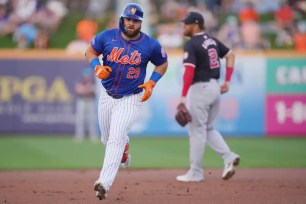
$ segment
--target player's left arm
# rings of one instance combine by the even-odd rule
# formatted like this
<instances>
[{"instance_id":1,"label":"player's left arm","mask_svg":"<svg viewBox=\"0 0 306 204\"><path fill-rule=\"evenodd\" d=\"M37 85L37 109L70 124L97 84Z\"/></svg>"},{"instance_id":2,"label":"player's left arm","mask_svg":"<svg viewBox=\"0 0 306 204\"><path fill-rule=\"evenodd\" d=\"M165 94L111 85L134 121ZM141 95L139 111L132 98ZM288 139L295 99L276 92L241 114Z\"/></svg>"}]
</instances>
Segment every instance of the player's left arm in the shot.
<instances>
[{"instance_id":1,"label":"player's left arm","mask_svg":"<svg viewBox=\"0 0 306 204\"><path fill-rule=\"evenodd\" d=\"M144 102L149 99L152 94L154 88L158 80L164 75L166 71L168 66L168 62L167 61L160 65L155 67L153 72L150 78L150 80L139 86L137 87L140 88L144 88L145 90L145 92L142 97L141 102Z\"/></svg>"},{"instance_id":2,"label":"player's left arm","mask_svg":"<svg viewBox=\"0 0 306 204\"><path fill-rule=\"evenodd\" d=\"M149 80L143 84L137 87L140 88L144 88L145 90L145 92L142 97L141 102L144 102L149 99L152 94L153 90L154 87L159 80L165 73L167 69L168 65L167 55L163 48L161 46L157 41L153 41L153 46L152 44L153 49L151 55L151 61L155 66L155 67L151 76Z\"/></svg>"},{"instance_id":3,"label":"player's left arm","mask_svg":"<svg viewBox=\"0 0 306 204\"><path fill-rule=\"evenodd\" d=\"M221 86L220 91L221 89L221 94L228 92L230 88L230 82L234 68L235 55L234 55L233 51L229 50L229 52L225 55L226 65L226 69L225 80L223 84Z\"/></svg>"},{"instance_id":4,"label":"player's left arm","mask_svg":"<svg viewBox=\"0 0 306 204\"><path fill-rule=\"evenodd\" d=\"M155 67L152 74L150 79L154 80L154 74L157 73L162 76L159 77L161 78L166 72L168 67L168 63L167 61L165 62L164 63L160 65ZM160 79L156 79L156 83L158 80Z\"/></svg>"},{"instance_id":5,"label":"player's left arm","mask_svg":"<svg viewBox=\"0 0 306 204\"><path fill-rule=\"evenodd\" d=\"M234 67L235 57L234 52L220 41L218 39L214 38L217 44L218 48L218 52L219 58L225 58L226 62L226 69L225 80L223 84L222 84L220 88L221 94L228 92L230 88L230 83L233 71L234 71Z\"/></svg>"}]
</instances>

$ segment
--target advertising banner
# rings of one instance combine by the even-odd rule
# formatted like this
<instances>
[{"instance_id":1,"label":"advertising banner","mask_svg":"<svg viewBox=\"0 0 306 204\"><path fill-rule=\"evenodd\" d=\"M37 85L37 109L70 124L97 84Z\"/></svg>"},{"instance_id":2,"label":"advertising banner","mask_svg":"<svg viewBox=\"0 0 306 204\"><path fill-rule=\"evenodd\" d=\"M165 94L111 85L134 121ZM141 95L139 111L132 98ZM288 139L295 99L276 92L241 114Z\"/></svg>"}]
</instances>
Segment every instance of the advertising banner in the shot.
<instances>
[{"instance_id":1,"label":"advertising banner","mask_svg":"<svg viewBox=\"0 0 306 204\"><path fill-rule=\"evenodd\" d=\"M267 72L267 85L266 114L266 133L270 136L306 136L306 64L306 57L299 58L268 58L267 63L268 67Z\"/></svg>"},{"instance_id":2,"label":"advertising banner","mask_svg":"<svg viewBox=\"0 0 306 204\"><path fill-rule=\"evenodd\" d=\"M222 96L221 110L216 122L216 128L226 135L237 136L263 136L264 132L264 109L266 89L265 91L266 83L265 79L266 69L265 57L261 56L241 56L236 58L234 75L231 82L230 91ZM223 78L225 74L223 70ZM223 82L222 78L221 82Z\"/></svg>"},{"instance_id":3,"label":"advertising banner","mask_svg":"<svg viewBox=\"0 0 306 204\"><path fill-rule=\"evenodd\" d=\"M238 136L262 136L264 132L264 116L263 112L264 108L265 99L265 58L261 56L249 57L241 57L237 58L231 84L230 91L222 96L222 100L221 109L216 122L216 127L223 135ZM183 69L182 60L182 55L171 55L169 58L169 64L167 72L163 78L158 82L149 101L143 104L142 110L139 118L134 125L131 131L132 135L151 136L151 135L162 136L168 136L187 135L187 127L182 128L175 122L174 117L181 94ZM224 78L224 67L222 70L222 78ZM148 69L148 78L152 70ZM223 79L219 81L224 82Z\"/></svg>"},{"instance_id":4,"label":"advertising banner","mask_svg":"<svg viewBox=\"0 0 306 204\"><path fill-rule=\"evenodd\" d=\"M130 133L136 136L153 136L151 135L160 136L170 136L187 135L187 127L183 128L178 125L174 119L174 116L176 112L176 108L179 102L181 94L182 78L183 70L182 59L182 55L177 54L169 56L169 62L168 69L166 73L158 82L155 87L152 95L148 101L144 103L141 109L141 112L138 119L134 124ZM153 65L150 63L147 72L147 77L146 81L150 77L153 70Z\"/></svg>"},{"instance_id":5,"label":"advertising banner","mask_svg":"<svg viewBox=\"0 0 306 204\"><path fill-rule=\"evenodd\" d=\"M80 78L83 69L86 65L83 60L24 60L20 59L16 60L0 60L0 133L20 133L24 134L39 133L65 133L70 134L74 132L75 108L75 93L74 89L76 81Z\"/></svg>"},{"instance_id":6,"label":"advertising banner","mask_svg":"<svg viewBox=\"0 0 306 204\"><path fill-rule=\"evenodd\" d=\"M290 93L288 94L295 93L306 94L306 58L268 58L267 63L267 93L284 93L282 94Z\"/></svg>"},{"instance_id":7,"label":"advertising banner","mask_svg":"<svg viewBox=\"0 0 306 204\"><path fill-rule=\"evenodd\" d=\"M280 136L278 135L291 136L306 136L306 95L296 95L293 94L289 95L271 95L267 96L267 107L266 116L267 120L266 127L267 134L273 136L273 135Z\"/></svg>"},{"instance_id":8,"label":"advertising banner","mask_svg":"<svg viewBox=\"0 0 306 204\"><path fill-rule=\"evenodd\" d=\"M34 133L67 134L74 134L75 106L75 83L80 78L83 68L87 66L85 60L58 60L54 59L50 60L27 60L23 59L13 60L6 60L2 59L0 63L0 133L15 133L30 134ZM265 72L266 66L264 56L259 55L257 56L240 56L236 58L235 69L232 79L230 91L222 96L222 100L220 112L216 121L216 129L226 136L262 136L264 133L264 112L266 80ZM174 117L181 95L183 69L182 60L182 53L178 53L169 55L169 66L166 74L157 84L150 99L142 105L138 120L134 124L130 133L131 136L172 136L187 135L187 127L182 128L176 122ZM147 72L147 78L150 78L154 66L150 63ZM220 83L223 82L225 66L223 65ZM97 81L97 89L102 85Z\"/></svg>"}]
</instances>

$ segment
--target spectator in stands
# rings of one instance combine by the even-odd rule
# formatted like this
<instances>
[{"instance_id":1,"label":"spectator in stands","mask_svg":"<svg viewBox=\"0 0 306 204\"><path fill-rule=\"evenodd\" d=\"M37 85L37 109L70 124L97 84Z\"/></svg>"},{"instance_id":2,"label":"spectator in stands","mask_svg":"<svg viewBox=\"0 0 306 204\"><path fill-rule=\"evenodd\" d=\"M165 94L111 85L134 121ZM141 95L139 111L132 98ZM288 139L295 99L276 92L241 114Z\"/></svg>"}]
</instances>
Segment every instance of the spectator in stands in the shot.
<instances>
[{"instance_id":1,"label":"spectator in stands","mask_svg":"<svg viewBox=\"0 0 306 204\"><path fill-rule=\"evenodd\" d=\"M222 25L217 35L217 37L220 41L224 42L224 44L233 49L239 49L243 46L241 44L241 40L240 29L238 24L238 20L236 16L228 16L226 19L225 23Z\"/></svg>"},{"instance_id":2,"label":"spectator in stands","mask_svg":"<svg viewBox=\"0 0 306 204\"><path fill-rule=\"evenodd\" d=\"M293 7L295 11L296 11L305 18L306 16L306 1L304 0L287 0L289 5Z\"/></svg>"},{"instance_id":3,"label":"spectator in stands","mask_svg":"<svg viewBox=\"0 0 306 204\"><path fill-rule=\"evenodd\" d=\"M195 8L191 8L187 10L192 11L198 12L202 14L205 20L205 32L211 35L215 35L218 29L218 17L217 17L215 12L211 10L208 9L205 3L199 3Z\"/></svg>"},{"instance_id":4,"label":"spectator in stands","mask_svg":"<svg viewBox=\"0 0 306 204\"><path fill-rule=\"evenodd\" d=\"M299 22L301 23L297 23L297 29L293 37L294 39L294 46L297 51L299 51L306 52L306 23L304 22Z\"/></svg>"},{"instance_id":5,"label":"spectator in stands","mask_svg":"<svg viewBox=\"0 0 306 204\"><path fill-rule=\"evenodd\" d=\"M263 37L261 28L258 22L249 20L242 23L240 28L241 32L242 42L242 47L243 49L252 50L258 50L265 49L268 47L269 47Z\"/></svg>"},{"instance_id":6,"label":"spectator in stands","mask_svg":"<svg viewBox=\"0 0 306 204\"><path fill-rule=\"evenodd\" d=\"M17 48L21 49L25 49L30 47L33 43L35 39L37 36L38 31L36 27L32 24L28 23L23 23L25 24L20 25L14 33L13 38L13 43L14 41L17 45Z\"/></svg>"},{"instance_id":7,"label":"spectator in stands","mask_svg":"<svg viewBox=\"0 0 306 204\"><path fill-rule=\"evenodd\" d=\"M294 15L293 10L286 1L285 1L281 3L279 8L276 10L274 14L276 22L282 27L288 27L292 26L294 19Z\"/></svg>"},{"instance_id":8,"label":"spectator in stands","mask_svg":"<svg viewBox=\"0 0 306 204\"><path fill-rule=\"evenodd\" d=\"M35 40L34 44L35 48L40 49L46 49L49 47L49 43L51 35L56 32L64 17L67 13L67 9L61 1L55 0L48 0L45 6L41 6L32 16L30 20L31 23L35 25L38 31Z\"/></svg>"},{"instance_id":9,"label":"spectator in stands","mask_svg":"<svg viewBox=\"0 0 306 204\"><path fill-rule=\"evenodd\" d=\"M294 27L294 14L293 10L286 1L285 1L280 4L280 8L275 11L274 15L276 22L276 34L277 36L275 41L277 46L284 47L282 46L291 47L293 44L293 37L295 28Z\"/></svg>"},{"instance_id":10,"label":"spectator in stands","mask_svg":"<svg viewBox=\"0 0 306 204\"><path fill-rule=\"evenodd\" d=\"M290 30L287 28L276 27L276 33L275 44L279 47L291 47L293 44L294 39L293 38L294 33Z\"/></svg>"},{"instance_id":11,"label":"spectator in stands","mask_svg":"<svg viewBox=\"0 0 306 204\"><path fill-rule=\"evenodd\" d=\"M161 17L162 21L167 22L176 22L178 18L179 19L183 19L185 16L187 12L187 9L189 5L187 3L180 1L179 2L171 0L166 0L161 7Z\"/></svg>"},{"instance_id":12,"label":"spectator in stands","mask_svg":"<svg viewBox=\"0 0 306 204\"><path fill-rule=\"evenodd\" d=\"M90 18L88 17L83 18L85 19L80 20L77 24L76 31L78 36L80 40L82 40L86 42L90 42L95 35L98 29L98 24Z\"/></svg>"},{"instance_id":13,"label":"spectator in stands","mask_svg":"<svg viewBox=\"0 0 306 204\"><path fill-rule=\"evenodd\" d=\"M244 6L241 10L239 16L239 20L242 25L245 22L249 21L253 21L258 22L259 20L259 15L255 9L254 6L253 2L249 1L250 2L246 2Z\"/></svg>"},{"instance_id":14,"label":"spectator in stands","mask_svg":"<svg viewBox=\"0 0 306 204\"><path fill-rule=\"evenodd\" d=\"M213 12L214 12L220 9L222 5L223 8L227 7L226 6L227 2L231 2L233 0L227 0L224 2L223 2L224 0L204 0L206 1L200 0L196 0L196 1L198 5L201 4L205 3L205 4L207 7L207 9Z\"/></svg>"},{"instance_id":15,"label":"spectator in stands","mask_svg":"<svg viewBox=\"0 0 306 204\"><path fill-rule=\"evenodd\" d=\"M81 80L76 84L75 89L77 96L76 106L75 129L75 138L76 142L81 142L85 137L87 130L89 138L93 142L97 142L97 127L96 129L97 121L97 112L95 108L96 107L95 103L96 103L95 99L96 87L94 77L90 68L85 68L83 71Z\"/></svg>"},{"instance_id":16,"label":"spectator in stands","mask_svg":"<svg viewBox=\"0 0 306 204\"><path fill-rule=\"evenodd\" d=\"M76 39L69 43L66 48L66 52L69 54L84 54L89 45L90 42L95 35L98 30L98 25L95 21L91 19L93 17L89 16L86 16L86 17L78 22L76 26Z\"/></svg>"},{"instance_id":17,"label":"spectator in stands","mask_svg":"<svg viewBox=\"0 0 306 204\"><path fill-rule=\"evenodd\" d=\"M155 1L156 0L149 0L149 4L148 8L149 8L148 14L147 18L148 16L148 22L150 26L150 29L153 29L159 24L159 15L160 15L157 9L157 5ZM153 30L152 31L151 33L155 31Z\"/></svg>"},{"instance_id":18,"label":"spectator in stands","mask_svg":"<svg viewBox=\"0 0 306 204\"><path fill-rule=\"evenodd\" d=\"M10 1L6 0L1 0L0 3L0 36L14 33L17 29L22 23L27 23L30 18L35 11L37 7L37 3L36 0L14 0Z\"/></svg>"},{"instance_id":19,"label":"spectator in stands","mask_svg":"<svg viewBox=\"0 0 306 204\"><path fill-rule=\"evenodd\" d=\"M10 9L10 5L8 0L1 0L0 3L0 36L3 36L7 34L12 33L16 30L17 26L14 24L10 24L9 21Z\"/></svg>"},{"instance_id":20,"label":"spectator in stands","mask_svg":"<svg viewBox=\"0 0 306 204\"><path fill-rule=\"evenodd\" d=\"M218 0L220 1L219 5L220 3L219 7L220 5L220 12L230 13L234 11L232 7L235 3L236 2L238 1L236 0Z\"/></svg>"},{"instance_id":21,"label":"spectator in stands","mask_svg":"<svg viewBox=\"0 0 306 204\"><path fill-rule=\"evenodd\" d=\"M176 30L174 26L170 27L169 25L168 29L163 28L161 32L159 32L159 35L157 39L161 44L163 47L171 49L179 48L183 43L183 38L181 34Z\"/></svg>"},{"instance_id":22,"label":"spectator in stands","mask_svg":"<svg viewBox=\"0 0 306 204\"><path fill-rule=\"evenodd\" d=\"M9 18L9 22L18 26L19 25L23 23L27 23L36 11L38 5L37 0L12 0L13 11L10 15Z\"/></svg>"},{"instance_id":23,"label":"spectator in stands","mask_svg":"<svg viewBox=\"0 0 306 204\"><path fill-rule=\"evenodd\" d=\"M9 17L9 7L8 0L1 0L0 3L0 36L1 36L5 35L9 33L13 33L17 26L13 24L10 24L8 19Z\"/></svg>"},{"instance_id":24,"label":"spectator in stands","mask_svg":"<svg viewBox=\"0 0 306 204\"><path fill-rule=\"evenodd\" d=\"M88 6L88 8L86 12L86 15L91 17L92 19L99 18L97 19L102 18L109 5L110 0L90 0Z\"/></svg>"},{"instance_id":25,"label":"spectator in stands","mask_svg":"<svg viewBox=\"0 0 306 204\"><path fill-rule=\"evenodd\" d=\"M38 24L48 30L49 33L53 33L57 30L63 19L67 13L68 12L66 7L65 6L61 1L57 0L48 0L45 6L41 7L31 18L31 22L35 24Z\"/></svg>"},{"instance_id":26,"label":"spectator in stands","mask_svg":"<svg viewBox=\"0 0 306 204\"><path fill-rule=\"evenodd\" d=\"M38 31L36 37L34 41L34 47L37 49L47 49L49 47L50 35L49 30L46 26L38 25L37 24L37 29Z\"/></svg>"},{"instance_id":27,"label":"spectator in stands","mask_svg":"<svg viewBox=\"0 0 306 204\"><path fill-rule=\"evenodd\" d=\"M259 15L255 9L254 6L253 2L249 1L247 1L244 6L241 10L239 15L240 27L241 38L242 46L243 49L252 50L264 49L268 47L267 43L266 42L263 38L262 32L261 28L259 24Z\"/></svg>"}]
</instances>

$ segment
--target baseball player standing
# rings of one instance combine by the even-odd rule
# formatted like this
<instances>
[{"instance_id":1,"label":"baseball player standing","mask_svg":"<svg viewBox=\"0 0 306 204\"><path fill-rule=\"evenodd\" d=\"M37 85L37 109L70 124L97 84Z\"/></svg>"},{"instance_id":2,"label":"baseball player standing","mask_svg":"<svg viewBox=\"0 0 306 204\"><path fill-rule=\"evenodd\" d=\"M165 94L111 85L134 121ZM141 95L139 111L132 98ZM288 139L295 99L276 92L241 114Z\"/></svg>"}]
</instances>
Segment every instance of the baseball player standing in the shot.
<instances>
[{"instance_id":1,"label":"baseball player standing","mask_svg":"<svg viewBox=\"0 0 306 204\"><path fill-rule=\"evenodd\" d=\"M131 159L128 153L129 141L128 133L140 110L141 103L149 99L156 83L166 72L168 64L167 59L167 55L159 43L141 31L141 26L143 18L143 9L137 4L131 3L126 5L119 19L119 28L105 30L95 36L86 52L86 59L94 70L97 77L101 79L102 88L99 100L98 109L99 124L101 131L101 141L106 146L103 164L98 180L94 184L94 188L97 197L101 200L105 198L112 185L118 170L121 163L127 167ZM144 83L147 65L149 61L153 63L155 67L149 81ZM98 59L98 55L102 55L103 66Z\"/></svg>"},{"instance_id":2,"label":"baseball player standing","mask_svg":"<svg viewBox=\"0 0 306 204\"><path fill-rule=\"evenodd\" d=\"M183 21L184 25L184 35L191 38L187 41L184 47L184 60L183 58L184 69L182 95L179 105L185 104L190 113L192 118L188 128L190 148L190 169L185 175L177 176L177 180L183 182L199 182L204 180L202 162L206 143L223 158L225 167L221 178L226 180L232 177L235 173L234 166L239 164L240 157L231 150L219 132L214 129L214 121L218 113L220 104L220 95L229 91L230 85L230 81L233 70L234 62L234 56L233 52L218 40L208 35L204 31L204 18L199 12L189 12ZM226 73L225 82L220 86L218 82L220 75L220 58L226 58Z\"/></svg>"}]
</instances>

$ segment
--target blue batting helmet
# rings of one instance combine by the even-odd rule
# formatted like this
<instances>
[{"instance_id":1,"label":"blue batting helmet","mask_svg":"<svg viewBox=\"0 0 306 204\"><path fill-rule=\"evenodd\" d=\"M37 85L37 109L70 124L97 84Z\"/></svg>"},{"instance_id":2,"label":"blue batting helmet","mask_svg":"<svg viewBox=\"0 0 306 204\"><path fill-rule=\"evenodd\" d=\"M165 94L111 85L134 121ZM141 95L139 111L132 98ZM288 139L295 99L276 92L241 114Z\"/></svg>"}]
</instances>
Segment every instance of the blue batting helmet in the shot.
<instances>
[{"instance_id":1,"label":"blue batting helmet","mask_svg":"<svg viewBox=\"0 0 306 204\"><path fill-rule=\"evenodd\" d=\"M123 22L123 18L127 18L136 19L142 21L143 19L143 11L140 5L139 5L135 3L129 3L131 4L127 4L124 8L119 20L119 28L120 28L122 32L126 32L125 26L124 26Z\"/></svg>"}]
</instances>

